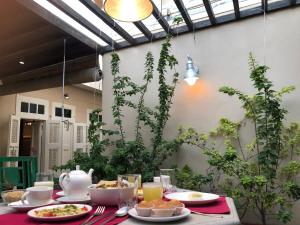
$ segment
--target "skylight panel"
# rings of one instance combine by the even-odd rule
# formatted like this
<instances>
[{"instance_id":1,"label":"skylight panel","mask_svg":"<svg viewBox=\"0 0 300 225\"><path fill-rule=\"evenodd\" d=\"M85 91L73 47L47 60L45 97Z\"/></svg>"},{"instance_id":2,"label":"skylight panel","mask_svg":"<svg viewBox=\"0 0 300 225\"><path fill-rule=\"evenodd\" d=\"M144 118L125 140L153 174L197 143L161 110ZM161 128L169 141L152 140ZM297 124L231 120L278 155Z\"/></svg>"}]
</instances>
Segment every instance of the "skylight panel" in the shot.
<instances>
[{"instance_id":1,"label":"skylight panel","mask_svg":"<svg viewBox=\"0 0 300 225\"><path fill-rule=\"evenodd\" d=\"M239 0L240 11L241 11L253 8L261 7L261 0Z\"/></svg>"},{"instance_id":2,"label":"skylight panel","mask_svg":"<svg viewBox=\"0 0 300 225\"><path fill-rule=\"evenodd\" d=\"M208 16L207 12L205 8L202 0L183 0L183 2L190 16L192 21L195 22L199 21L208 20Z\"/></svg>"},{"instance_id":3,"label":"skylight panel","mask_svg":"<svg viewBox=\"0 0 300 225\"><path fill-rule=\"evenodd\" d=\"M163 16L171 27L174 27L175 25L176 18L180 18L182 17L174 1L175 0L162 0L164 1L158 0L153 0L153 2L159 10L160 11L161 11ZM186 25L183 19L178 25L176 23L176 26L181 26Z\"/></svg>"},{"instance_id":4,"label":"skylight panel","mask_svg":"<svg viewBox=\"0 0 300 225\"><path fill-rule=\"evenodd\" d=\"M101 31L103 32L112 38L113 40L118 41L124 41L124 39L116 32L111 28L97 16L91 11L83 4L78 0L61 0L65 3L71 8L82 16L92 24L99 29L99 34Z\"/></svg>"},{"instance_id":5,"label":"skylight panel","mask_svg":"<svg viewBox=\"0 0 300 225\"><path fill-rule=\"evenodd\" d=\"M129 22L124 22L116 21L115 19L115 22L119 24L122 28L132 36L135 38L142 36L143 36L143 34L133 23Z\"/></svg>"},{"instance_id":6,"label":"skylight panel","mask_svg":"<svg viewBox=\"0 0 300 225\"><path fill-rule=\"evenodd\" d=\"M48 11L71 26L78 31L92 40L96 43L102 46L107 46L107 43L106 43L96 35L92 32L90 31L86 28L70 17L65 13L49 2L44 0L32 0Z\"/></svg>"},{"instance_id":7,"label":"skylight panel","mask_svg":"<svg viewBox=\"0 0 300 225\"><path fill-rule=\"evenodd\" d=\"M163 31L163 29L159 23L153 15L150 16L144 20L142 21L149 30L153 33L155 33Z\"/></svg>"},{"instance_id":8,"label":"skylight panel","mask_svg":"<svg viewBox=\"0 0 300 225\"><path fill-rule=\"evenodd\" d=\"M216 17L223 15L224 15L228 14L233 13L234 9L233 2L232 0L210 0L211 6Z\"/></svg>"}]
</instances>

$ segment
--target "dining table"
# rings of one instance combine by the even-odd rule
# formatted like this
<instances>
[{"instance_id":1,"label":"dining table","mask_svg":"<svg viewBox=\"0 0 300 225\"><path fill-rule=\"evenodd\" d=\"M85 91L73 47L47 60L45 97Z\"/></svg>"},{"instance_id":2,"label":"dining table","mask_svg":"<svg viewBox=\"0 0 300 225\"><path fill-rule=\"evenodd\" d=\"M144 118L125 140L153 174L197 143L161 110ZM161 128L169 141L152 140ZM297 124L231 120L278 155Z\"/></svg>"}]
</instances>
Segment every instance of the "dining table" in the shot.
<instances>
[{"instance_id":1,"label":"dining table","mask_svg":"<svg viewBox=\"0 0 300 225\"><path fill-rule=\"evenodd\" d=\"M241 224L239 218L233 199L228 197L224 198L227 203L229 210L230 208L230 213L224 214L195 214L193 213L186 218L178 221L167 222L161 223L157 223L142 221L136 219L131 217L129 217L125 220L117 224L120 225L146 225L163 224L167 224L178 225L176 224L185 225L237 225ZM17 216L18 215L23 212L16 213L13 209L2 203L0 205L0 224L3 224L4 221L1 221L2 216L5 214L14 215L15 212ZM74 221L66 221L64 222L52 222L47 224L52 224L54 225L59 224L63 225L74 224ZM45 222L40 222L34 221L30 222L30 220L26 219L26 223L24 220L24 224L46 224ZM14 219L12 215L12 220ZM100 223L95 223L96 225Z\"/></svg>"}]
</instances>

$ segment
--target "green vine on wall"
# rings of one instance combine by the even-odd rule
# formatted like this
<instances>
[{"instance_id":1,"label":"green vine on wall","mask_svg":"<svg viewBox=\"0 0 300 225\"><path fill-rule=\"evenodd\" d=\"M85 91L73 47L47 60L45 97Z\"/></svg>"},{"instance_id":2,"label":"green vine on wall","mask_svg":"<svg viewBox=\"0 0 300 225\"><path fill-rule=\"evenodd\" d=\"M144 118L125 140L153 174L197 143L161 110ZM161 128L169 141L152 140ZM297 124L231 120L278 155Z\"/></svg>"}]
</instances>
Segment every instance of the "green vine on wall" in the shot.
<instances>
[{"instance_id":1,"label":"green vine on wall","mask_svg":"<svg viewBox=\"0 0 300 225\"><path fill-rule=\"evenodd\" d=\"M287 111L282 105L282 98L284 94L289 93L294 90L294 86L289 86L277 91L273 89L273 84L266 76L268 67L264 65L258 65L251 54L249 58L250 72L250 77L257 92L252 96L246 94L236 89L227 86L220 88L220 92L224 93L230 96L237 96L241 102L245 113L245 118L243 121L235 122L223 117L219 122L219 126L207 136L196 132L193 128L183 129L178 137L180 141L187 143L202 149L204 154L208 157L208 163L219 171L223 173L225 181L221 186L222 190L226 191L229 196L233 197L236 201L237 205L242 207L241 218L245 213L251 207L264 225L268 224L268 219L274 218L283 223L289 222L292 218L291 208L294 202L300 198L300 187L297 181L300 171L299 153L300 145L300 130L298 124L292 123L288 128L283 125ZM248 144L243 144L240 137L242 128L250 129L252 126L254 130L254 137ZM216 148L215 142L208 139L216 139L222 138L224 142L224 153Z\"/></svg>"}]
</instances>

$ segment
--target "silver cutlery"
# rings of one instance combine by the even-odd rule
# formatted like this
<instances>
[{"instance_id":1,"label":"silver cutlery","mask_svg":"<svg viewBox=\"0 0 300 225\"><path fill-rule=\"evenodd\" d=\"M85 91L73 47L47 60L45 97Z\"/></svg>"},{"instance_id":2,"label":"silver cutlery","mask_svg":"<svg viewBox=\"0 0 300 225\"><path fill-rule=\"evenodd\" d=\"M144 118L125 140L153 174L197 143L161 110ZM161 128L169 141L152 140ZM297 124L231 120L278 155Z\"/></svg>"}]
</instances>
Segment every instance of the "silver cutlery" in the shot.
<instances>
[{"instance_id":1,"label":"silver cutlery","mask_svg":"<svg viewBox=\"0 0 300 225\"><path fill-rule=\"evenodd\" d=\"M128 207L123 207L121 208L115 212L113 216L102 223L99 225L104 225L108 223L118 217L122 217L126 215L127 215L128 211Z\"/></svg>"},{"instance_id":2,"label":"silver cutlery","mask_svg":"<svg viewBox=\"0 0 300 225\"><path fill-rule=\"evenodd\" d=\"M99 221L114 214L113 212L110 212L106 213L98 217L93 221L86 224L83 225L90 225L94 224Z\"/></svg>"},{"instance_id":3,"label":"silver cutlery","mask_svg":"<svg viewBox=\"0 0 300 225\"><path fill-rule=\"evenodd\" d=\"M217 218L224 218L224 216L214 215L202 213L194 211L191 211L191 213L200 215L205 216Z\"/></svg>"},{"instance_id":4,"label":"silver cutlery","mask_svg":"<svg viewBox=\"0 0 300 225\"><path fill-rule=\"evenodd\" d=\"M85 221L80 225L84 225L86 224L93 218L97 216L99 216L103 214L105 210L105 207L103 206L98 206L94 213Z\"/></svg>"}]
</instances>

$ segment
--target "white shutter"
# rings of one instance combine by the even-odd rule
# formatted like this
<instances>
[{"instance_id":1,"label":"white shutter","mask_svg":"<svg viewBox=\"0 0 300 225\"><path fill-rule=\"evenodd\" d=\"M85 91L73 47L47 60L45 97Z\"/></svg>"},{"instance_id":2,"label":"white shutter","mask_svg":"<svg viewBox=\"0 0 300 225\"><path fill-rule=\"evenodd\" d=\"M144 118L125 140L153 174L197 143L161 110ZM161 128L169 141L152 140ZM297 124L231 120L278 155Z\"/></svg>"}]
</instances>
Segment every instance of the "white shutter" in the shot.
<instances>
[{"instance_id":1,"label":"white shutter","mask_svg":"<svg viewBox=\"0 0 300 225\"><path fill-rule=\"evenodd\" d=\"M8 145L7 152L7 156L15 157L19 156L19 144L20 126L20 118L16 116L12 115L10 116L9 127ZM12 166L17 166L17 163L10 163L7 165Z\"/></svg>"},{"instance_id":2,"label":"white shutter","mask_svg":"<svg viewBox=\"0 0 300 225\"><path fill-rule=\"evenodd\" d=\"M52 170L53 166L55 165L59 166L61 163L61 143L62 137L61 139L62 129L61 122L59 121L54 121L48 120L47 122L46 120L45 139L45 151L43 155L44 160L41 161L44 162L43 169L44 167L44 171Z\"/></svg>"},{"instance_id":3,"label":"white shutter","mask_svg":"<svg viewBox=\"0 0 300 225\"><path fill-rule=\"evenodd\" d=\"M91 142L90 144L88 137L88 133L89 125L86 125L86 150L89 154L90 152L91 146Z\"/></svg>"},{"instance_id":4,"label":"white shutter","mask_svg":"<svg viewBox=\"0 0 300 225\"><path fill-rule=\"evenodd\" d=\"M75 123L74 128L74 151L86 152L87 148L86 138L87 138L86 124L84 123Z\"/></svg>"}]
</instances>

